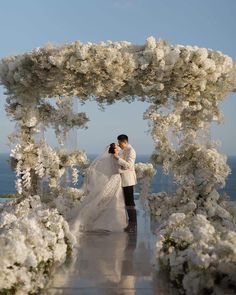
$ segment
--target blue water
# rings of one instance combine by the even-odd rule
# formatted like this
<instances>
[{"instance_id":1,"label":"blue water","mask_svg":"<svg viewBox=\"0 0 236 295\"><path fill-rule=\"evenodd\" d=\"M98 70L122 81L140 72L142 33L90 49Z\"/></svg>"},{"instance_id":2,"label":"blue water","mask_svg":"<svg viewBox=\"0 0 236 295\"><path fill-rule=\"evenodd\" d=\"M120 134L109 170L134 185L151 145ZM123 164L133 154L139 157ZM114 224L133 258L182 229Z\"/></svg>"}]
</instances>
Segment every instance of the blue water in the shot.
<instances>
[{"instance_id":1,"label":"blue water","mask_svg":"<svg viewBox=\"0 0 236 295\"><path fill-rule=\"evenodd\" d=\"M13 193L15 192L15 174L12 170L8 162L9 158L9 154L0 154L0 194L4 194Z\"/></svg>"},{"instance_id":2,"label":"blue water","mask_svg":"<svg viewBox=\"0 0 236 295\"><path fill-rule=\"evenodd\" d=\"M8 162L9 156L8 154L0 154L0 194L15 193L15 173L12 171ZM171 175L167 176L162 174L162 166L158 167L156 176L153 178L152 187L152 192L166 191L169 192L174 191L175 186L173 183ZM228 177L226 181L226 186L220 191L225 191L231 198L231 199L236 201L236 156L228 156L228 163L232 171L232 172ZM149 162L149 155L138 155L136 161L137 162ZM138 184L135 189L136 193L140 192ZM89 155L89 159L94 159L95 155ZM82 177L78 184L78 186L82 183Z\"/></svg>"}]
</instances>

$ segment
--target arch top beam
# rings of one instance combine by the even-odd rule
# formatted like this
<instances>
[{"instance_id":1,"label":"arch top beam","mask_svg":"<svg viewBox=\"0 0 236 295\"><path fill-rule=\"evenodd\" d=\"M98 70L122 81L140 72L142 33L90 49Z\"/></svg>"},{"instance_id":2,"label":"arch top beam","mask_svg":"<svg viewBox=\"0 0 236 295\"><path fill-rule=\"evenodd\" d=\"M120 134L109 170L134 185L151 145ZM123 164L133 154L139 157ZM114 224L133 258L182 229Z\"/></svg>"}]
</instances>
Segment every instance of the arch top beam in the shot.
<instances>
[{"instance_id":1,"label":"arch top beam","mask_svg":"<svg viewBox=\"0 0 236 295\"><path fill-rule=\"evenodd\" d=\"M30 51L20 55L14 55L3 58L0 62L0 81L6 90L6 94L15 99L40 99L45 97L66 96L77 96L85 101L89 97L94 96L98 102L112 103L117 100L125 98L129 99L135 96L148 97L154 102L163 104L167 97L172 97L176 99L197 101L205 97L220 100L229 92L234 91L236 87L233 82L236 68L233 59L219 51L194 46L172 45L164 40L148 37L144 45L136 45L126 41L118 42L107 41L98 44L88 43L84 44L78 41L60 46L50 45Z\"/></svg>"}]
</instances>

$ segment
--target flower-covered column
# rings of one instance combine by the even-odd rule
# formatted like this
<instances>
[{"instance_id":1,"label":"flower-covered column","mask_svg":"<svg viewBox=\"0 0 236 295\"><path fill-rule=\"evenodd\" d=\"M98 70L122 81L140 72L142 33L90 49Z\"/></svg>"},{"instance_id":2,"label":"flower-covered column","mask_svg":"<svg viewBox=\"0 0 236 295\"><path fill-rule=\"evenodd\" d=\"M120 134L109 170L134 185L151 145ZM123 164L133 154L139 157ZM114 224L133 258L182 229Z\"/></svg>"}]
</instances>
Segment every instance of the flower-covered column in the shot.
<instances>
[{"instance_id":1,"label":"flower-covered column","mask_svg":"<svg viewBox=\"0 0 236 295\"><path fill-rule=\"evenodd\" d=\"M9 136L10 143L15 144L15 148L11 151L11 162L13 167L16 171L17 178L16 185L17 192L20 194L30 195L37 194L38 188L38 178L34 168L37 161L37 145L35 141L35 136L39 131L38 127L39 119L39 113L37 107L38 102L36 99L32 99L28 100L24 97L20 98L8 98L6 107L7 113L12 119L16 121L16 131Z\"/></svg>"}]
</instances>

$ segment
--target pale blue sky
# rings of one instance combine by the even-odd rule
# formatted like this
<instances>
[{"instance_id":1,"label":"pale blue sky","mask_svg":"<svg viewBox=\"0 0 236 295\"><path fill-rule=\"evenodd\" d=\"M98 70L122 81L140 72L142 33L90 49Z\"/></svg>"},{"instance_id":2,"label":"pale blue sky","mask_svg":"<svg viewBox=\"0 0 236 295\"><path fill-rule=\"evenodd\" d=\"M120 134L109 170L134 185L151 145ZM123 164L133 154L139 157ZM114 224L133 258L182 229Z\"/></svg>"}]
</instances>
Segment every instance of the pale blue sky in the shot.
<instances>
[{"instance_id":1,"label":"pale blue sky","mask_svg":"<svg viewBox=\"0 0 236 295\"><path fill-rule=\"evenodd\" d=\"M83 42L97 42L109 40L116 41L126 40L138 44L143 44L148 36L166 39L173 44L195 45L220 50L236 59L236 36L235 32L236 24L236 0L119 0L88 0L84 1L74 0L1 0L0 5L0 33L1 39L0 58L12 54L19 54L37 47L43 46L48 42L59 44L72 42L79 39ZM84 148L90 153L100 152L106 144L114 141L119 133L127 133L132 143L139 154L151 153L153 146L150 136L144 132L148 130L147 122L142 120L142 114L147 107L147 103L136 103L130 104L120 103L107 107L105 112L99 111L95 103L89 103L80 109L86 111L91 120L87 131L78 131L78 143L80 147ZM225 124L212 127L212 137L222 141L221 151L230 155L236 155L235 125L236 95L232 94L220 105L225 115ZM5 98L3 94L3 88L0 88L0 116L1 120L0 147L0 152L8 151L7 142L7 135L13 130L14 126L6 117L4 109ZM50 139L50 143L54 144L54 139Z\"/></svg>"}]
</instances>

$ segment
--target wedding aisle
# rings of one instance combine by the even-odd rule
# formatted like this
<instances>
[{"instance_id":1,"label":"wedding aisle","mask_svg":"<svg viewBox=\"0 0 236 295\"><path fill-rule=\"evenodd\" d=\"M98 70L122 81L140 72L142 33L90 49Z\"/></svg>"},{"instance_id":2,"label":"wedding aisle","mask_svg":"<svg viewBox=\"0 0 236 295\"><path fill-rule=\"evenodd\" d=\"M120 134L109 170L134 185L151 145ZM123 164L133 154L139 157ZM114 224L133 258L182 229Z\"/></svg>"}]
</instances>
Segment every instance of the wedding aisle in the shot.
<instances>
[{"instance_id":1,"label":"wedding aisle","mask_svg":"<svg viewBox=\"0 0 236 295\"><path fill-rule=\"evenodd\" d=\"M138 212L138 230L137 234L117 233L97 233L83 234L80 238L75 259L56 274L46 294L52 295L57 294L73 295L78 294L91 295L110 294L108 295L125 294L129 295L134 294L146 295L157 294L176 294L168 283L164 284L163 280L156 274L154 263L155 263L155 236L153 232L155 228L155 222L150 220L149 215L139 208L138 200L136 201Z\"/></svg>"}]
</instances>

